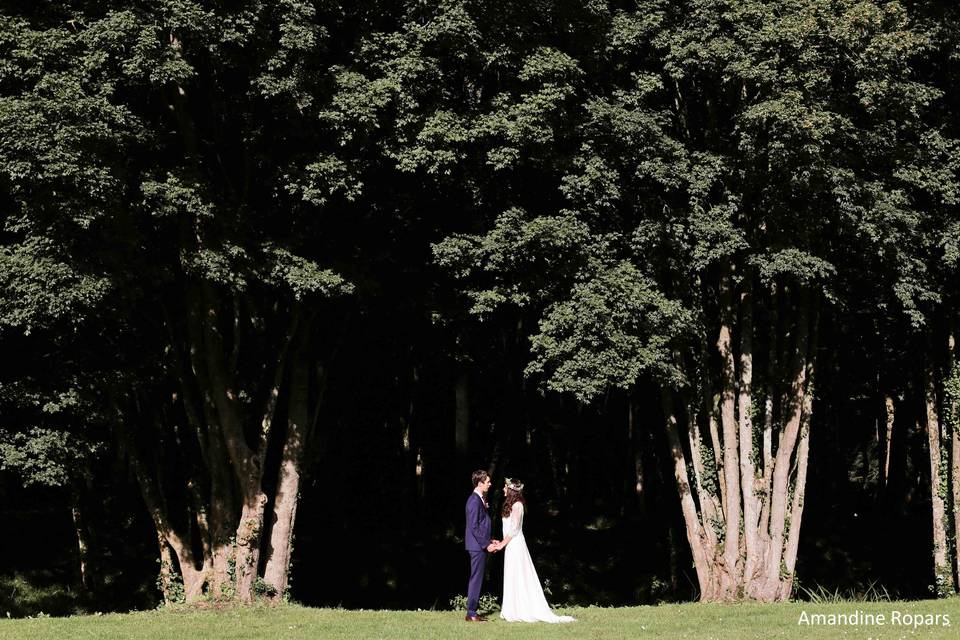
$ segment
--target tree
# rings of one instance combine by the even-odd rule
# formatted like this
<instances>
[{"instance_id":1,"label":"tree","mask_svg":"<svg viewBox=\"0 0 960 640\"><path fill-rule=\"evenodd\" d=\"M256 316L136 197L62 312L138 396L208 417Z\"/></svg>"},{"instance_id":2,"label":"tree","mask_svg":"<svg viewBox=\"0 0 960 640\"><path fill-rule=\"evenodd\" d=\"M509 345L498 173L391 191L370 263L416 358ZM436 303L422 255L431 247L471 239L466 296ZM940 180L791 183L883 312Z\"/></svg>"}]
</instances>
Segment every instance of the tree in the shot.
<instances>
[{"instance_id":1,"label":"tree","mask_svg":"<svg viewBox=\"0 0 960 640\"><path fill-rule=\"evenodd\" d=\"M440 262L468 276L492 275L494 279L470 281L476 313L510 302L538 301L543 309L529 372L543 375L548 388L592 399L612 385L630 389L643 372L662 380L662 405L687 534L704 600L756 599L766 601L788 599L793 587L809 455L819 319L844 303L836 297L846 280L875 253L906 243L899 255L915 266L919 256L908 249L929 198L952 193L954 176L943 168L944 151L951 145L923 116L940 91L912 79L909 62L927 43L897 3L690 3L676 7L654 2L610 16L605 69L621 72L612 85L584 88L575 134L581 151L557 186L567 201L558 215L528 216L507 212L486 235L452 237L437 248ZM550 235L593 256L612 256L594 263L620 266L613 272L592 267L590 276L535 268L543 264L579 265L575 253L550 260L557 247L536 234L561 222L567 231ZM873 283L893 287L907 314L926 293L909 266L892 281ZM625 288L633 305L617 305ZM605 322L589 322L593 308ZM699 443L709 432L710 449ZM588 288L601 304L583 295Z\"/></svg>"},{"instance_id":2,"label":"tree","mask_svg":"<svg viewBox=\"0 0 960 640\"><path fill-rule=\"evenodd\" d=\"M5 219L5 260L11 267L4 292L7 326L29 332L34 310L49 307L88 327L97 322L96 312L110 312L110 325L141 350L124 350L130 358L94 386L125 446L156 528L167 583L179 574L187 601L204 593L252 600L264 540L269 539L267 573L277 584L262 589L281 594L286 583L300 460L320 396L323 328L334 325L325 301L349 294L354 286L341 274L320 264L334 261L323 238L303 189L319 189L315 159L328 147L311 106L322 93L313 70L326 68L323 19L310 2L213 10L186 0L145 6L82 1L58 8L23 7L4 17L2 97L0 101L3 177L12 207ZM273 514L267 517L263 474L274 444L283 460ZM280 404L287 433L271 437ZM279 536L266 537L274 519ZM33 287L25 302L18 290Z\"/></svg>"}]
</instances>

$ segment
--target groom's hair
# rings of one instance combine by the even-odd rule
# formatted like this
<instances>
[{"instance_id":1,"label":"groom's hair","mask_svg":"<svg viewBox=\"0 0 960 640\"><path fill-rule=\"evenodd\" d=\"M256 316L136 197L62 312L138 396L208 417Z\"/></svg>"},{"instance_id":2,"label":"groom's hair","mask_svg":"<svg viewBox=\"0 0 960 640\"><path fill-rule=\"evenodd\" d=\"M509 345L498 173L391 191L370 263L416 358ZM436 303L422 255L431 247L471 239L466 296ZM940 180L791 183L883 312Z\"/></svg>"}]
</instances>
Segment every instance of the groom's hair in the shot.
<instances>
[{"instance_id":1,"label":"groom's hair","mask_svg":"<svg viewBox=\"0 0 960 640\"><path fill-rule=\"evenodd\" d=\"M472 473L471 481L472 480L473 487L476 487L488 477L488 473L483 470L477 470Z\"/></svg>"}]
</instances>

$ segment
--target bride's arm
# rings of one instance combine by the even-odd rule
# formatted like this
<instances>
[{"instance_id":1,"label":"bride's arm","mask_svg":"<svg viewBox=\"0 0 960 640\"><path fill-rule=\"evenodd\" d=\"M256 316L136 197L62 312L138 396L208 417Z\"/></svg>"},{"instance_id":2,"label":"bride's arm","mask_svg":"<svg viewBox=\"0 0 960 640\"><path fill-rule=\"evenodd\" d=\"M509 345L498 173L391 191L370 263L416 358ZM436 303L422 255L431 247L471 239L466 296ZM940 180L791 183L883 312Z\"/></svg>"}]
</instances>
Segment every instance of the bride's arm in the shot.
<instances>
[{"instance_id":1,"label":"bride's arm","mask_svg":"<svg viewBox=\"0 0 960 640\"><path fill-rule=\"evenodd\" d=\"M515 503L512 508L510 518L511 524L510 531L516 532L519 524L520 510L522 507L520 503ZM503 550L514 536L515 535L505 535L498 548Z\"/></svg>"}]
</instances>

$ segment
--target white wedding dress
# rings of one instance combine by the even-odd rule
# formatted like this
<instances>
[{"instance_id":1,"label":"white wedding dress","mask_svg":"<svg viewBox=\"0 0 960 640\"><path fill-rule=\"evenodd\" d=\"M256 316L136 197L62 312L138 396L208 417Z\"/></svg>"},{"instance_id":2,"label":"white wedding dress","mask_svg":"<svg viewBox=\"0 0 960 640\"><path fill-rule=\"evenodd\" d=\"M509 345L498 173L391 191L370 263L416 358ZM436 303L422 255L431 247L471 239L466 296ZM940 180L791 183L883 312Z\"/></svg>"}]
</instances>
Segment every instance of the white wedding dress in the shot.
<instances>
[{"instance_id":1,"label":"white wedding dress","mask_svg":"<svg viewBox=\"0 0 960 640\"><path fill-rule=\"evenodd\" d=\"M558 616L552 612L546 600L523 534L523 526L524 506L518 502L513 505L510 517L503 520L503 537L512 536L505 548L503 602L500 617L507 621L562 623L576 621L572 616Z\"/></svg>"}]
</instances>

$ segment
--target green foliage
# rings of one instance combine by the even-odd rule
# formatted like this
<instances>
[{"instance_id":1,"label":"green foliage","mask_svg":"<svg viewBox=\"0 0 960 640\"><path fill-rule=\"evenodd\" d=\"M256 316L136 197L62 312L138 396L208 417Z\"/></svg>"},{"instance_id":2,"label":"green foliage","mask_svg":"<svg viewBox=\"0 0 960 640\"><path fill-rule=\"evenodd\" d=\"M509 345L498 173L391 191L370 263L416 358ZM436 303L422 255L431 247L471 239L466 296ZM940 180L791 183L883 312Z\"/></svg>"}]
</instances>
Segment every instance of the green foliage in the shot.
<instances>
[{"instance_id":1,"label":"green foliage","mask_svg":"<svg viewBox=\"0 0 960 640\"><path fill-rule=\"evenodd\" d=\"M884 1L642 0L633 3L485 2L465 1L342 4L301 0L231 3L167 0L151 3L79 0L68 3L16 3L0 15L0 335L18 353L44 355L0 376L0 463L32 483L61 486L82 476L119 398L143 408L137 444L181 443L186 394L216 398L191 356L220 347L243 421L273 382L272 367L292 317L331 322L311 329L314 352L333 352L328 329L343 306L366 314L386 288L398 288L458 334L436 350L467 362L488 336L463 316L527 339L526 375L583 403L646 381L698 396L709 389L718 319L719 272L732 264L734 294L779 287L779 299L755 295L759 326L777 304L792 314L802 291L825 302L825 316L856 304L892 342L904 342L956 307L960 256L960 157L952 95L956 51L952 24L929 24L923 4ZM717 494L716 464L705 446L705 491ZM168 453L182 469L202 440ZM951 403L960 395L953 371L945 389Z\"/></svg>"},{"instance_id":2,"label":"green foliage","mask_svg":"<svg viewBox=\"0 0 960 640\"><path fill-rule=\"evenodd\" d=\"M157 589L161 591L164 595L165 601L176 604L180 604L184 603L186 598L184 584L181 576L175 571L173 566L166 562L159 560L157 561L161 566L161 570L157 577L156 582ZM164 573L167 576L166 585L164 579Z\"/></svg>"},{"instance_id":3,"label":"green foliage","mask_svg":"<svg viewBox=\"0 0 960 640\"><path fill-rule=\"evenodd\" d=\"M69 488L74 484L87 481L90 476L90 464L106 447L97 412L89 399L89 390L70 377L60 379L48 374L45 385L34 379L8 383L0 382L0 407L4 408L3 418L0 422L0 468L16 474L24 486L35 486Z\"/></svg>"},{"instance_id":4,"label":"green foliage","mask_svg":"<svg viewBox=\"0 0 960 640\"><path fill-rule=\"evenodd\" d=\"M277 590L275 586L267 582L261 577L257 577L253 585L253 592L257 597L272 598L277 595Z\"/></svg>"},{"instance_id":5,"label":"green foliage","mask_svg":"<svg viewBox=\"0 0 960 640\"><path fill-rule=\"evenodd\" d=\"M838 588L831 590L822 585L815 585L811 587L807 587L797 584L798 592L804 600L817 604L856 602L888 602L893 599L885 586L874 580L868 583L850 587L845 590Z\"/></svg>"},{"instance_id":6,"label":"green foliage","mask_svg":"<svg viewBox=\"0 0 960 640\"><path fill-rule=\"evenodd\" d=\"M295 300L300 300L311 294L318 294L324 297L331 297L351 294L354 290L354 286L333 270L323 268L314 261L295 255L289 251L281 248L267 246L265 254L273 263L269 276L276 282L288 287Z\"/></svg>"},{"instance_id":7,"label":"green foliage","mask_svg":"<svg viewBox=\"0 0 960 640\"><path fill-rule=\"evenodd\" d=\"M540 316L526 373L541 377L549 389L571 392L584 402L611 387L629 389L641 375L652 375L676 386L685 384L673 352L694 349L709 322L697 282L712 279L715 266L725 258L752 267L759 283L803 284L839 305L838 292L870 268L877 296L893 301L914 324L924 323L924 310L941 300L926 276L923 227L935 212L923 203L953 203L958 186L955 143L923 117L943 92L910 76L910 64L929 47L928 34L912 25L899 4L797 2L777 9L765 2L723 3L692 1L675 11L656 1L608 16L595 36L618 66L598 68L596 59L536 44L518 63L515 89L497 92L477 121L487 144L486 163L505 182L532 166L560 197L557 212L528 217L516 193L484 233L453 235L433 246L436 262L465 285L472 313L483 319L508 304L534 310ZM457 143L468 146L474 139L462 134Z\"/></svg>"},{"instance_id":8,"label":"green foliage","mask_svg":"<svg viewBox=\"0 0 960 640\"><path fill-rule=\"evenodd\" d=\"M827 261L794 248L777 251L771 254L756 257L753 261L763 282L772 282L785 275L789 275L806 284L822 283L836 273L835 267Z\"/></svg>"},{"instance_id":9,"label":"green foliage","mask_svg":"<svg viewBox=\"0 0 960 640\"><path fill-rule=\"evenodd\" d=\"M500 611L500 605L498 599L492 594L487 593L481 595L478 604L478 613L482 615L488 615ZM449 602L450 608L456 611L466 611L467 605L467 596L460 594L453 597Z\"/></svg>"},{"instance_id":10,"label":"green foliage","mask_svg":"<svg viewBox=\"0 0 960 640\"><path fill-rule=\"evenodd\" d=\"M960 362L953 361L949 371L947 371L943 383L943 401L944 408L943 415L943 419L950 432L960 428L960 408Z\"/></svg>"},{"instance_id":11,"label":"green foliage","mask_svg":"<svg viewBox=\"0 0 960 640\"><path fill-rule=\"evenodd\" d=\"M65 585L22 574L17 571L0 577L0 615L4 618L3 623L10 624L5 618L49 618L53 616L79 615L90 611L89 603L82 593Z\"/></svg>"},{"instance_id":12,"label":"green foliage","mask_svg":"<svg viewBox=\"0 0 960 640\"><path fill-rule=\"evenodd\" d=\"M546 293L536 290L537 285L551 288L564 286L561 277L571 278L573 270L590 260L590 232L587 226L568 213L557 216L542 216L528 219L524 211L512 208L499 216L493 229L483 237L471 236L453 236L433 246L438 264L452 271L462 279L470 276L475 265L491 277L493 287L467 290L474 302L471 313L481 316L491 313L504 303L526 305L534 295ZM539 277L521 282L522 275Z\"/></svg>"},{"instance_id":13,"label":"green foliage","mask_svg":"<svg viewBox=\"0 0 960 640\"><path fill-rule=\"evenodd\" d=\"M953 581L952 570L949 565L935 567L934 578L934 583L928 587L932 595L937 598L947 598L955 595Z\"/></svg>"},{"instance_id":14,"label":"green foliage","mask_svg":"<svg viewBox=\"0 0 960 640\"><path fill-rule=\"evenodd\" d=\"M547 307L540 322L539 332L531 337L533 357L526 374L545 375L547 387L556 391L569 391L585 403L611 387L629 388L644 372L679 378L680 374L671 368L671 341L685 330L690 320L683 308L657 291L654 283L629 263L622 262L608 268L585 282L577 282L566 298Z\"/></svg>"},{"instance_id":15,"label":"green foliage","mask_svg":"<svg viewBox=\"0 0 960 640\"><path fill-rule=\"evenodd\" d=\"M59 321L71 324L79 323L89 309L101 305L112 290L110 280L94 273L87 273L59 257L55 243L45 237L37 236L15 245L0 247L0 289L5 293L0 299L0 326L21 331L28 336L37 329Z\"/></svg>"},{"instance_id":16,"label":"green foliage","mask_svg":"<svg viewBox=\"0 0 960 640\"><path fill-rule=\"evenodd\" d=\"M64 487L69 485L72 475L76 473L76 461L95 454L100 447L96 444L60 431L39 427L31 427L26 432L0 433L0 469L14 471L20 475L25 486L36 485L55 487Z\"/></svg>"}]
</instances>

